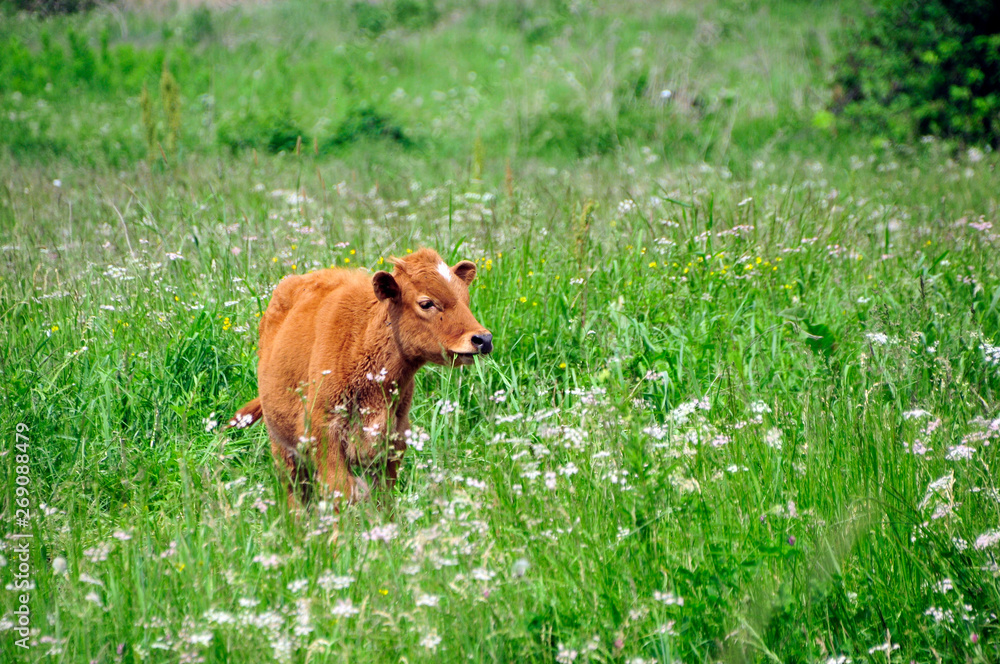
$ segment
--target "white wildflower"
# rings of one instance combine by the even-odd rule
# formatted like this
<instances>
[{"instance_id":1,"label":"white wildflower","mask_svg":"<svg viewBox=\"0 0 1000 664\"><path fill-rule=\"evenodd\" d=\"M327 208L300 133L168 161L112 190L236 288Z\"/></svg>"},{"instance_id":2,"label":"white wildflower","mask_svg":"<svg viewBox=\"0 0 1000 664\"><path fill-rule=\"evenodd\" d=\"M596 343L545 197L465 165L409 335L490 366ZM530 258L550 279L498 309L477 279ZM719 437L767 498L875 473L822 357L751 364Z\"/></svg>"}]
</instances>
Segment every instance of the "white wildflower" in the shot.
<instances>
[{"instance_id":1,"label":"white wildflower","mask_svg":"<svg viewBox=\"0 0 1000 664\"><path fill-rule=\"evenodd\" d=\"M981 550L992 547L1000 543L1000 530L994 530L992 531L988 531L982 534L978 537L972 547L977 550Z\"/></svg>"},{"instance_id":2,"label":"white wildflower","mask_svg":"<svg viewBox=\"0 0 1000 664\"><path fill-rule=\"evenodd\" d=\"M556 655L556 661L560 664L572 664L577 658L579 654L577 650L568 649L562 643L558 643L558 651Z\"/></svg>"},{"instance_id":3,"label":"white wildflower","mask_svg":"<svg viewBox=\"0 0 1000 664\"><path fill-rule=\"evenodd\" d=\"M975 452L975 449L965 445L960 444L955 446L950 447L948 452L945 458L948 460L966 460L971 458Z\"/></svg>"},{"instance_id":4,"label":"white wildflower","mask_svg":"<svg viewBox=\"0 0 1000 664\"><path fill-rule=\"evenodd\" d=\"M885 643L875 646L869 649L869 654L873 654L876 652L884 652L887 654L900 648L900 645L891 643L891 638L887 637L887 639Z\"/></svg>"},{"instance_id":5,"label":"white wildflower","mask_svg":"<svg viewBox=\"0 0 1000 664\"><path fill-rule=\"evenodd\" d=\"M218 425L218 421L216 418L216 412L211 412L208 417L207 417L202 420L205 427L205 432L210 432L215 429Z\"/></svg>"},{"instance_id":6,"label":"white wildflower","mask_svg":"<svg viewBox=\"0 0 1000 664\"><path fill-rule=\"evenodd\" d=\"M473 579L484 582L489 581L496 576L495 572L483 567L473 569L470 573Z\"/></svg>"},{"instance_id":7,"label":"white wildflower","mask_svg":"<svg viewBox=\"0 0 1000 664\"><path fill-rule=\"evenodd\" d=\"M883 333L880 332L876 333L867 333L866 338L874 345L886 345L889 340L887 335Z\"/></svg>"},{"instance_id":8,"label":"white wildflower","mask_svg":"<svg viewBox=\"0 0 1000 664\"><path fill-rule=\"evenodd\" d=\"M429 650L436 650L437 646L441 643L442 639L437 633L436 629L433 629L423 636L420 641L420 645Z\"/></svg>"},{"instance_id":9,"label":"white wildflower","mask_svg":"<svg viewBox=\"0 0 1000 664\"><path fill-rule=\"evenodd\" d=\"M281 566L282 560L280 556L276 554L259 554L252 559L252 562L259 564L265 569L273 569Z\"/></svg>"},{"instance_id":10,"label":"white wildflower","mask_svg":"<svg viewBox=\"0 0 1000 664\"><path fill-rule=\"evenodd\" d=\"M331 572L327 571L317 579L317 583L326 591L345 589L349 587L354 581L354 577L350 576L342 576L336 575Z\"/></svg>"},{"instance_id":11,"label":"white wildflower","mask_svg":"<svg viewBox=\"0 0 1000 664\"><path fill-rule=\"evenodd\" d=\"M620 201L617 208L619 216L623 216L635 210L636 206L635 202L631 199L626 199L621 201Z\"/></svg>"},{"instance_id":12,"label":"white wildflower","mask_svg":"<svg viewBox=\"0 0 1000 664\"><path fill-rule=\"evenodd\" d=\"M439 595L421 594L416 597L415 602L415 606L437 607L439 604Z\"/></svg>"},{"instance_id":13,"label":"white wildflower","mask_svg":"<svg viewBox=\"0 0 1000 664\"><path fill-rule=\"evenodd\" d=\"M352 601L349 599L340 599L330 611L333 616L339 618L348 618L358 614L360 610L354 606Z\"/></svg>"},{"instance_id":14,"label":"white wildflower","mask_svg":"<svg viewBox=\"0 0 1000 664\"><path fill-rule=\"evenodd\" d=\"M684 606L684 598L669 592L654 591L653 595L653 599L667 605Z\"/></svg>"},{"instance_id":15,"label":"white wildflower","mask_svg":"<svg viewBox=\"0 0 1000 664\"><path fill-rule=\"evenodd\" d=\"M381 526L377 526L362 534L362 538L366 541L376 541L389 542L396 538L398 534L398 525L391 523Z\"/></svg>"},{"instance_id":16,"label":"white wildflower","mask_svg":"<svg viewBox=\"0 0 1000 664\"><path fill-rule=\"evenodd\" d=\"M511 571L512 575L519 578L523 577L527 572L530 567L530 564L528 560L524 558L519 558L512 564Z\"/></svg>"},{"instance_id":17,"label":"white wildflower","mask_svg":"<svg viewBox=\"0 0 1000 664\"><path fill-rule=\"evenodd\" d=\"M448 400L443 399L437 401L435 405L438 410L440 414L445 415L454 412L458 412L458 407L455 403Z\"/></svg>"},{"instance_id":18,"label":"white wildflower","mask_svg":"<svg viewBox=\"0 0 1000 664\"><path fill-rule=\"evenodd\" d=\"M778 451L782 451L782 433L780 429L776 428L770 428L765 435L765 442L769 448L770 447Z\"/></svg>"}]
</instances>

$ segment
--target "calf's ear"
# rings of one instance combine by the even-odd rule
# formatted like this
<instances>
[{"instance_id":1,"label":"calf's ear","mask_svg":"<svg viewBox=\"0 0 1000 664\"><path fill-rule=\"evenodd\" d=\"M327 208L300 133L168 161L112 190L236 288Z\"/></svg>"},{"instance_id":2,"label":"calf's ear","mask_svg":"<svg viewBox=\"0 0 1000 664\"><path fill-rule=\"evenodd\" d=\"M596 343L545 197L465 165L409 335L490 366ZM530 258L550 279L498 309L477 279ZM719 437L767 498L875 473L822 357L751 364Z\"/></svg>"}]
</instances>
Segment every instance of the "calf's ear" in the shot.
<instances>
[{"instance_id":1,"label":"calf's ear","mask_svg":"<svg viewBox=\"0 0 1000 664\"><path fill-rule=\"evenodd\" d=\"M386 300L399 301L401 290L398 283L390 273L383 271L379 271L373 275L373 289L376 296L379 301Z\"/></svg>"},{"instance_id":2,"label":"calf's ear","mask_svg":"<svg viewBox=\"0 0 1000 664\"><path fill-rule=\"evenodd\" d=\"M461 261L451 268L453 273L460 279L468 285L472 283L476 276L477 270L475 264L469 261Z\"/></svg>"}]
</instances>

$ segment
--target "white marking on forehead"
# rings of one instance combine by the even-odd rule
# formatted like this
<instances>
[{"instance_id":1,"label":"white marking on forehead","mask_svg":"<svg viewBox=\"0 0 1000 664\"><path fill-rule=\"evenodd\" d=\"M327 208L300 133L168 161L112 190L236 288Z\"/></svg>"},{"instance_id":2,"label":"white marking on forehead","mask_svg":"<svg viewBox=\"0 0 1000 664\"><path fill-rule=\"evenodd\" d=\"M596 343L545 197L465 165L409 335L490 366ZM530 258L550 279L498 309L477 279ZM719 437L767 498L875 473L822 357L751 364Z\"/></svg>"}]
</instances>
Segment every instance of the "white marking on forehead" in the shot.
<instances>
[{"instance_id":1,"label":"white marking on forehead","mask_svg":"<svg viewBox=\"0 0 1000 664\"><path fill-rule=\"evenodd\" d=\"M446 281L451 281L451 273L449 268L445 262L440 261L437 266L438 271Z\"/></svg>"}]
</instances>

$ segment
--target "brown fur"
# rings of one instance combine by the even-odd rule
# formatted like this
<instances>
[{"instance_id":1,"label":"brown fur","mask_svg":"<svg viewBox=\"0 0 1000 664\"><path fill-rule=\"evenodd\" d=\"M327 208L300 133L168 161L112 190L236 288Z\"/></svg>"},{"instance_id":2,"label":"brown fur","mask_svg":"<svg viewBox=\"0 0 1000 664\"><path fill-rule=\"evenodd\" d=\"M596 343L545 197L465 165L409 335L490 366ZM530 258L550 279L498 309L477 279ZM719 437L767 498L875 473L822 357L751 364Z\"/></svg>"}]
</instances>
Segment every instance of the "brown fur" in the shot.
<instances>
[{"instance_id":1,"label":"brown fur","mask_svg":"<svg viewBox=\"0 0 1000 664\"><path fill-rule=\"evenodd\" d=\"M470 311L468 287L476 276L475 264L465 260L448 269L434 250L424 249L396 261L393 273L379 272L374 275L358 270L328 269L304 275L287 276L276 288L261 320L258 377L259 396L240 409L229 424L242 429L263 416L269 433L273 455L289 470L291 490L307 500L315 483L322 494L354 501L367 495L371 481L393 485L405 447L416 371L425 363L470 364L475 354L486 354L492 350L492 335L480 325ZM426 310L419 305L430 300L434 305Z\"/></svg>"}]
</instances>

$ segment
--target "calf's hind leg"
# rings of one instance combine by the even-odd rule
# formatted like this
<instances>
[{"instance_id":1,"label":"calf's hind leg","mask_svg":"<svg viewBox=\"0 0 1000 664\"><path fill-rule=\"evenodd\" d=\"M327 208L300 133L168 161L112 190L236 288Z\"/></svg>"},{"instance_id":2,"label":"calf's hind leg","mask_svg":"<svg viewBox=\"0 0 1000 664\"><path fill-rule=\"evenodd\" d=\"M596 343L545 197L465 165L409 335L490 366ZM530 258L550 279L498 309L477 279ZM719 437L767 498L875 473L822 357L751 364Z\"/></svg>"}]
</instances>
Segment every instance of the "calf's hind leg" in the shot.
<instances>
[{"instance_id":1,"label":"calf's hind leg","mask_svg":"<svg viewBox=\"0 0 1000 664\"><path fill-rule=\"evenodd\" d=\"M288 493L288 501L290 506L306 506L312 497L313 485L311 464L296 451L272 440L271 446L272 454L279 463L279 470L282 474Z\"/></svg>"}]
</instances>

